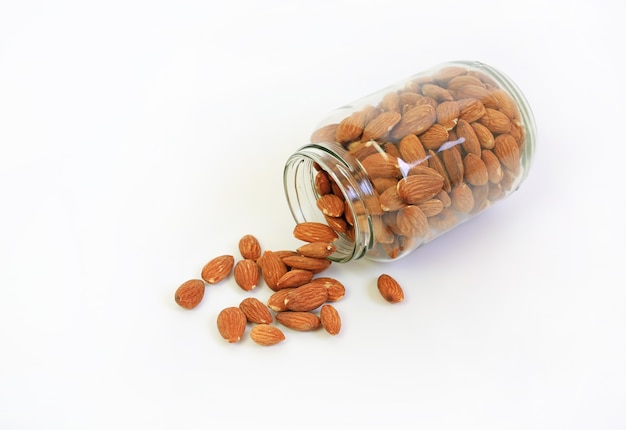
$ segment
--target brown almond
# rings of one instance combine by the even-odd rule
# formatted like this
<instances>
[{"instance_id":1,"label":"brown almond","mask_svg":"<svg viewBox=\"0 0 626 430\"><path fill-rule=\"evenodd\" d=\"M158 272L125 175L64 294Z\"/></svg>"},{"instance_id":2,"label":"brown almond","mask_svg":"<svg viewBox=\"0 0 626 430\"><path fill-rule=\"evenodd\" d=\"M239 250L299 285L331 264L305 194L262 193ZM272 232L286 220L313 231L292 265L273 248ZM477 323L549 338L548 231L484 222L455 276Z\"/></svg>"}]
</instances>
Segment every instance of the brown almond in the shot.
<instances>
[{"instance_id":1,"label":"brown almond","mask_svg":"<svg viewBox=\"0 0 626 430\"><path fill-rule=\"evenodd\" d=\"M366 118L364 113L357 111L342 120L337 127L335 137L337 142L344 143L358 140L363 132Z\"/></svg>"},{"instance_id":2,"label":"brown almond","mask_svg":"<svg viewBox=\"0 0 626 430\"><path fill-rule=\"evenodd\" d=\"M341 319L339 313L335 307L329 304L326 304L321 307L319 316L321 323L323 327L328 333L332 335L336 335L340 332L341 328Z\"/></svg>"},{"instance_id":3,"label":"brown almond","mask_svg":"<svg viewBox=\"0 0 626 430\"><path fill-rule=\"evenodd\" d=\"M445 231L453 227L458 223L458 219L451 207L444 207L440 214L429 218L428 219L430 227L436 230L441 231Z\"/></svg>"},{"instance_id":4,"label":"brown almond","mask_svg":"<svg viewBox=\"0 0 626 430\"><path fill-rule=\"evenodd\" d=\"M401 113L390 111L392 112L383 112L367 124L364 129L362 137L363 141L372 140L378 140L387 136L391 129L401 120Z\"/></svg>"},{"instance_id":5,"label":"brown almond","mask_svg":"<svg viewBox=\"0 0 626 430\"><path fill-rule=\"evenodd\" d=\"M444 207L443 203L440 199L432 198L418 205L418 206L422 211L426 217L434 216L438 214L442 211Z\"/></svg>"},{"instance_id":6,"label":"brown almond","mask_svg":"<svg viewBox=\"0 0 626 430\"><path fill-rule=\"evenodd\" d=\"M248 322L260 324L268 324L273 322L273 318L269 308L263 303L258 299L254 297L248 297L243 299L239 305L239 308L243 311L246 316Z\"/></svg>"},{"instance_id":7,"label":"brown almond","mask_svg":"<svg viewBox=\"0 0 626 430\"><path fill-rule=\"evenodd\" d=\"M277 327L273 325L267 324L259 324L252 327L250 331L250 338L256 343L262 346L269 346L277 344L285 340L285 336L283 332Z\"/></svg>"},{"instance_id":8,"label":"brown almond","mask_svg":"<svg viewBox=\"0 0 626 430\"><path fill-rule=\"evenodd\" d=\"M293 231L294 238L307 242L333 242L338 239L337 233L331 228L328 225L317 222L304 222L296 225Z\"/></svg>"},{"instance_id":9,"label":"brown almond","mask_svg":"<svg viewBox=\"0 0 626 430\"><path fill-rule=\"evenodd\" d=\"M479 141L480 145L482 149L492 149L494 145L494 137L490 130L482 124L478 122L472 122L471 125Z\"/></svg>"},{"instance_id":10,"label":"brown almond","mask_svg":"<svg viewBox=\"0 0 626 430\"><path fill-rule=\"evenodd\" d=\"M317 171L314 182L316 191L320 195L324 195L332 193L331 181L329 176L326 172L322 171Z\"/></svg>"},{"instance_id":11,"label":"brown almond","mask_svg":"<svg viewBox=\"0 0 626 430\"><path fill-rule=\"evenodd\" d=\"M421 163L428 165L426 151L418 137L414 134L407 134L398 144L398 149L402 160L410 165L415 165Z\"/></svg>"},{"instance_id":12,"label":"brown almond","mask_svg":"<svg viewBox=\"0 0 626 430\"><path fill-rule=\"evenodd\" d=\"M311 312L299 311L284 311L286 312L281 312L276 315L276 320L286 327L299 331L310 331L318 329L321 325L321 322L319 316Z\"/></svg>"},{"instance_id":13,"label":"brown almond","mask_svg":"<svg viewBox=\"0 0 626 430\"><path fill-rule=\"evenodd\" d=\"M451 186L454 187L463 181L464 171L463 161L458 145L449 148L441 152L443 163L446 169Z\"/></svg>"},{"instance_id":14,"label":"brown almond","mask_svg":"<svg viewBox=\"0 0 626 430\"><path fill-rule=\"evenodd\" d=\"M203 268L201 272L201 276L204 281L209 284L215 284L226 278L231 272L234 265L234 256L230 255L222 255L210 260Z\"/></svg>"},{"instance_id":15,"label":"brown almond","mask_svg":"<svg viewBox=\"0 0 626 430\"><path fill-rule=\"evenodd\" d=\"M287 288L297 287L305 284L311 281L313 277L314 273L308 270L298 269L292 269L283 275L277 282L275 291Z\"/></svg>"},{"instance_id":16,"label":"brown almond","mask_svg":"<svg viewBox=\"0 0 626 430\"><path fill-rule=\"evenodd\" d=\"M336 132L339 124L328 124L318 129L313 132L310 138L311 143L331 142L335 142L336 138Z\"/></svg>"},{"instance_id":17,"label":"brown almond","mask_svg":"<svg viewBox=\"0 0 626 430\"><path fill-rule=\"evenodd\" d=\"M316 200L316 204L318 208L325 215L333 217L338 217L343 215L344 209L344 202L341 198L334 194L327 194L322 196Z\"/></svg>"},{"instance_id":18,"label":"brown almond","mask_svg":"<svg viewBox=\"0 0 626 430\"><path fill-rule=\"evenodd\" d=\"M452 101L453 97L451 93L446 89L434 84L426 84L422 86L422 94L427 97L430 97L439 102L448 101Z\"/></svg>"},{"instance_id":19,"label":"brown almond","mask_svg":"<svg viewBox=\"0 0 626 430\"><path fill-rule=\"evenodd\" d=\"M392 139L400 140L408 134L412 134L419 135L425 131L434 124L436 117L436 110L429 104L423 104L407 110L402 116L400 121L391 132L390 135Z\"/></svg>"},{"instance_id":20,"label":"brown almond","mask_svg":"<svg viewBox=\"0 0 626 430\"><path fill-rule=\"evenodd\" d=\"M515 120L520 118L520 113L519 109L517 105L508 92L500 88L494 88L491 93L492 97L497 101L497 109L506 115L510 120Z\"/></svg>"},{"instance_id":21,"label":"brown almond","mask_svg":"<svg viewBox=\"0 0 626 430\"><path fill-rule=\"evenodd\" d=\"M485 164L479 156L473 153L469 153L463 158L464 172L464 177L467 183L475 186L479 186L487 184L489 177L487 168Z\"/></svg>"},{"instance_id":22,"label":"brown almond","mask_svg":"<svg viewBox=\"0 0 626 430\"><path fill-rule=\"evenodd\" d=\"M464 213L470 213L474 207L474 200L471 188L465 183L461 183L451 190L450 196L452 203L452 207L459 212Z\"/></svg>"},{"instance_id":23,"label":"brown almond","mask_svg":"<svg viewBox=\"0 0 626 430\"><path fill-rule=\"evenodd\" d=\"M490 130L494 134L508 133L511 128L511 122L507 116L503 113L497 110L490 108L485 108L485 113L478 121Z\"/></svg>"},{"instance_id":24,"label":"brown almond","mask_svg":"<svg viewBox=\"0 0 626 430\"><path fill-rule=\"evenodd\" d=\"M390 187L381 194L379 199L382 210L388 212L393 212L398 210L407 205L407 203L401 198L395 185L397 185L397 181L393 186Z\"/></svg>"},{"instance_id":25,"label":"brown almond","mask_svg":"<svg viewBox=\"0 0 626 430\"><path fill-rule=\"evenodd\" d=\"M387 301L391 303L396 303L404 301L404 293L402 288L398 282L394 278L387 274L381 274L377 280L377 287L382 297Z\"/></svg>"},{"instance_id":26,"label":"brown almond","mask_svg":"<svg viewBox=\"0 0 626 430\"><path fill-rule=\"evenodd\" d=\"M267 307L276 312L281 312L287 310L285 303L285 299L290 292L294 290L297 287L287 287L277 291L270 295L267 302Z\"/></svg>"},{"instance_id":27,"label":"brown almond","mask_svg":"<svg viewBox=\"0 0 626 430\"><path fill-rule=\"evenodd\" d=\"M456 126L459 117L460 111L459 107L458 102L454 101L444 101L437 106L436 111L437 119L437 123L443 126L446 130L450 130Z\"/></svg>"},{"instance_id":28,"label":"brown almond","mask_svg":"<svg viewBox=\"0 0 626 430\"><path fill-rule=\"evenodd\" d=\"M296 255L294 256L290 256L283 258L283 262L292 269L299 269L308 270L315 274L325 270L331 265L331 260L324 258L314 258L308 257L301 255Z\"/></svg>"},{"instance_id":29,"label":"brown almond","mask_svg":"<svg viewBox=\"0 0 626 430\"><path fill-rule=\"evenodd\" d=\"M492 151L488 150L482 150L481 158L485 165L487 169L488 173L489 182L496 184L502 180L503 176L503 172L501 164L496 155Z\"/></svg>"},{"instance_id":30,"label":"brown almond","mask_svg":"<svg viewBox=\"0 0 626 430\"><path fill-rule=\"evenodd\" d=\"M271 289L275 291L277 288L277 282L288 270L286 265L280 257L277 254L270 250L266 250L262 255L263 263L262 261L261 273L266 285Z\"/></svg>"},{"instance_id":31,"label":"brown almond","mask_svg":"<svg viewBox=\"0 0 626 430\"><path fill-rule=\"evenodd\" d=\"M360 162L370 178L389 177L393 178L399 176L400 172L397 158L389 155L390 154L377 152L368 156Z\"/></svg>"},{"instance_id":32,"label":"brown almond","mask_svg":"<svg viewBox=\"0 0 626 430\"><path fill-rule=\"evenodd\" d=\"M485 113L485 108L481 101L474 98L464 99L458 101L460 111L459 115L459 119L463 119L470 123L476 121L482 117Z\"/></svg>"},{"instance_id":33,"label":"brown almond","mask_svg":"<svg viewBox=\"0 0 626 430\"><path fill-rule=\"evenodd\" d=\"M257 260L261 255L261 247L259 241L254 235L248 234L242 237L239 241L238 246L241 256L245 259Z\"/></svg>"},{"instance_id":34,"label":"brown almond","mask_svg":"<svg viewBox=\"0 0 626 430\"><path fill-rule=\"evenodd\" d=\"M309 283L292 290L285 298L285 306L292 311L312 311L320 306L327 301L328 295L328 290L322 285L315 283Z\"/></svg>"},{"instance_id":35,"label":"brown almond","mask_svg":"<svg viewBox=\"0 0 626 430\"><path fill-rule=\"evenodd\" d=\"M256 262L251 259L244 259L237 262L234 267L233 272L235 281L239 287L246 291L250 291L258 285L260 278L260 270Z\"/></svg>"},{"instance_id":36,"label":"brown almond","mask_svg":"<svg viewBox=\"0 0 626 430\"><path fill-rule=\"evenodd\" d=\"M509 169L514 171L519 167L520 159L520 155L518 146L514 138L509 134L501 134L496 137L493 152L501 163Z\"/></svg>"},{"instance_id":37,"label":"brown almond","mask_svg":"<svg viewBox=\"0 0 626 430\"><path fill-rule=\"evenodd\" d=\"M408 205L398 211L395 220L398 231L401 235L409 237L422 237L426 235L428 231L428 224L427 217L419 207L414 205Z\"/></svg>"},{"instance_id":38,"label":"brown almond","mask_svg":"<svg viewBox=\"0 0 626 430\"><path fill-rule=\"evenodd\" d=\"M450 180L444 165L440 157L433 150L429 150L428 157L429 167L433 169L438 172L440 176L443 180L443 190L447 192L451 190Z\"/></svg>"},{"instance_id":39,"label":"brown almond","mask_svg":"<svg viewBox=\"0 0 626 430\"><path fill-rule=\"evenodd\" d=\"M312 280L311 283L318 284L323 286L327 289L328 295L327 301L332 302L338 301L342 299L345 295L346 291L345 286L341 282L334 278L328 277L319 277Z\"/></svg>"},{"instance_id":40,"label":"brown almond","mask_svg":"<svg viewBox=\"0 0 626 430\"><path fill-rule=\"evenodd\" d=\"M181 284L177 289L175 293L175 302L182 307L186 309L193 309L202 301L205 290L205 284L203 280L199 279L191 279Z\"/></svg>"},{"instance_id":41,"label":"brown almond","mask_svg":"<svg viewBox=\"0 0 626 430\"><path fill-rule=\"evenodd\" d=\"M420 140L423 145L425 149L431 149L436 150L440 148L444 143L448 141L449 134L447 128L440 124L434 124L419 136Z\"/></svg>"},{"instance_id":42,"label":"brown almond","mask_svg":"<svg viewBox=\"0 0 626 430\"><path fill-rule=\"evenodd\" d=\"M418 204L435 196L442 188L445 182L440 178L430 175L412 175L400 180L397 185L397 190L400 197L408 204Z\"/></svg>"},{"instance_id":43,"label":"brown almond","mask_svg":"<svg viewBox=\"0 0 626 430\"><path fill-rule=\"evenodd\" d=\"M217 323L218 330L221 336L230 343L238 342L244 334L247 322L246 314L238 307L227 307L218 314Z\"/></svg>"},{"instance_id":44,"label":"brown almond","mask_svg":"<svg viewBox=\"0 0 626 430\"><path fill-rule=\"evenodd\" d=\"M313 258L325 258L331 255L336 251L336 247L333 243L319 242L312 242L301 246L296 249L297 253L303 256Z\"/></svg>"},{"instance_id":45,"label":"brown almond","mask_svg":"<svg viewBox=\"0 0 626 430\"><path fill-rule=\"evenodd\" d=\"M463 139L461 144L465 152L480 155L481 147L480 142L473 127L468 122L460 118L455 129L458 138Z\"/></svg>"}]
</instances>

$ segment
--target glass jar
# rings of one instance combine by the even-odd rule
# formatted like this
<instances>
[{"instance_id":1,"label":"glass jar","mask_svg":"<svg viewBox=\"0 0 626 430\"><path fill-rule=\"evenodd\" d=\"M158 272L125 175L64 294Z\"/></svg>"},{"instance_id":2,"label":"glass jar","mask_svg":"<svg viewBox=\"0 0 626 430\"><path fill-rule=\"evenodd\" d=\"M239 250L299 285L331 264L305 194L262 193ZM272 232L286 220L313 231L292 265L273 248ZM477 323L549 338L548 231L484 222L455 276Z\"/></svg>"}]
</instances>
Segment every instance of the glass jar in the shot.
<instances>
[{"instance_id":1,"label":"glass jar","mask_svg":"<svg viewBox=\"0 0 626 430\"><path fill-rule=\"evenodd\" d=\"M332 261L345 262L364 257L378 261L390 261L400 258L471 218L516 190L527 176L533 155L536 135L534 120L526 99L510 79L490 66L477 62L451 62L417 74L334 111L320 123L311 136L310 143L302 147L287 160L284 172L284 187L289 206L296 222L320 222L331 226L339 235L336 252L329 257Z\"/></svg>"}]
</instances>

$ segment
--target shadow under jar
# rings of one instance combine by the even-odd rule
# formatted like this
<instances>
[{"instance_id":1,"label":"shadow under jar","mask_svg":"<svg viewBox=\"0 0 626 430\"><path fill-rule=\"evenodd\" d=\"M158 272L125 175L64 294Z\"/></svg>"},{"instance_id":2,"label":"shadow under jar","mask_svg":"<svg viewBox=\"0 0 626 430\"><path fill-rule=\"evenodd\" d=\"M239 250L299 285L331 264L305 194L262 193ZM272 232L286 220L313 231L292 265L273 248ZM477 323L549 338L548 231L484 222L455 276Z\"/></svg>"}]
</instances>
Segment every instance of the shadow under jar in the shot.
<instances>
[{"instance_id":1,"label":"shadow under jar","mask_svg":"<svg viewBox=\"0 0 626 430\"><path fill-rule=\"evenodd\" d=\"M332 261L343 262L363 258L379 261L391 261L402 257L474 216L518 189L528 173L534 151L536 130L532 113L524 96L510 79L490 66L476 62L450 62L415 75L334 111L313 132L309 143L298 150L287 160L284 171L284 189L295 222L320 222L331 226L339 235L336 252L329 257Z\"/></svg>"}]
</instances>

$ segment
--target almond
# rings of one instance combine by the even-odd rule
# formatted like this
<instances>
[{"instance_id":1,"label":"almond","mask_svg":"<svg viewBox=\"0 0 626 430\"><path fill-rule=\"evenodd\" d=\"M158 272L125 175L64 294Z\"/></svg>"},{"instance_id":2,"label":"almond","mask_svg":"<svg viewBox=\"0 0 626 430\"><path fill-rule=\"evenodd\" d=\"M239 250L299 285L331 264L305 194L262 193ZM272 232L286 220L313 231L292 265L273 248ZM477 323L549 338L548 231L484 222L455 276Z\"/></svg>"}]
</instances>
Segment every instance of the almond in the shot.
<instances>
[{"instance_id":1,"label":"almond","mask_svg":"<svg viewBox=\"0 0 626 430\"><path fill-rule=\"evenodd\" d=\"M327 290L328 295L327 300L329 302L333 302L338 301L344 297L346 291L345 287L341 282L334 278L328 277L319 277L312 280L311 283L318 284L324 286Z\"/></svg>"},{"instance_id":2,"label":"almond","mask_svg":"<svg viewBox=\"0 0 626 430\"><path fill-rule=\"evenodd\" d=\"M414 205L410 205L403 208L397 212L396 221L397 229L401 235L411 237L422 237L426 235L428 231L428 224L427 217L419 207Z\"/></svg>"},{"instance_id":3,"label":"almond","mask_svg":"<svg viewBox=\"0 0 626 430\"><path fill-rule=\"evenodd\" d=\"M193 309L202 301L205 290L205 284L203 280L197 279L192 279L185 282L178 287L175 293L175 302L182 307L186 309Z\"/></svg>"},{"instance_id":4,"label":"almond","mask_svg":"<svg viewBox=\"0 0 626 430\"><path fill-rule=\"evenodd\" d=\"M245 259L257 260L261 255L261 247L259 242L257 238L251 234L247 234L242 237L239 241L238 246L241 256Z\"/></svg>"},{"instance_id":5,"label":"almond","mask_svg":"<svg viewBox=\"0 0 626 430\"><path fill-rule=\"evenodd\" d=\"M428 161L431 168L438 172L443 181L443 190L447 192L451 190L450 180L448 176L447 172L443 163L437 154L433 151L429 149Z\"/></svg>"},{"instance_id":6,"label":"almond","mask_svg":"<svg viewBox=\"0 0 626 430\"><path fill-rule=\"evenodd\" d=\"M310 139L311 143L334 142L336 138L336 132L339 124L328 124L318 129L311 135Z\"/></svg>"},{"instance_id":7,"label":"almond","mask_svg":"<svg viewBox=\"0 0 626 430\"><path fill-rule=\"evenodd\" d=\"M230 255L222 255L211 260L202 268L201 276L204 281L209 284L215 284L226 278L231 272L234 265L234 256Z\"/></svg>"},{"instance_id":8,"label":"almond","mask_svg":"<svg viewBox=\"0 0 626 430\"><path fill-rule=\"evenodd\" d=\"M460 112L459 106L456 101L444 101L437 106L436 110L437 122L441 125L447 130L449 130L455 127L458 121Z\"/></svg>"},{"instance_id":9,"label":"almond","mask_svg":"<svg viewBox=\"0 0 626 430\"><path fill-rule=\"evenodd\" d=\"M302 311L284 311L286 312L281 312L276 315L276 320L286 327L299 331L310 331L318 329L321 325L321 322L319 317L313 313Z\"/></svg>"},{"instance_id":10,"label":"almond","mask_svg":"<svg viewBox=\"0 0 626 430\"><path fill-rule=\"evenodd\" d=\"M408 134L398 143L398 147L400 154L401 158L408 164L413 165L420 163L427 163L427 159L426 152L421 142L418 137L414 134Z\"/></svg>"},{"instance_id":11,"label":"almond","mask_svg":"<svg viewBox=\"0 0 626 430\"><path fill-rule=\"evenodd\" d=\"M487 184L489 177L487 168L485 164L479 156L473 153L469 153L463 158L464 173L464 177L466 182L470 184L475 186L479 186Z\"/></svg>"},{"instance_id":12,"label":"almond","mask_svg":"<svg viewBox=\"0 0 626 430\"><path fill-rule=\"evenodd\" d=\"M296 255L283 258L283 262L289 267L293 269L299 269L308 270L315 274L325 270L331 265L331 261L326 258L313 258L300 255Z\"/></svg>"},{"instance_id":13,"label":"almond","mask_svg":"<svg viewBox=\"0 0 626 430\"><path fill-rule=\"evenodd\" d=\"M434 124L419 136L421 142L426 149L431 149L436 150L440 148L444 143L448 141L449 134L447 128L440 124Z\"/></svg>"},{"instance_id":14,"label":"almond","mask_svg":"<svg viewBox=\"0 0 626 430\"><path fill-rule=\"evenodd\" d=\"M304 222L296 225L293 231L294 238L307 242L333 242L338 239L337 233L328 226L328 225L316 222Z\"/></svg>"},{"instance_id":15,"label":"almond","mask_svg":"<svg viewBox=\"0 0 626 430\"><path fill-rule=\"evenodd\" d=\"M327 194L322 196L316 200L316 204L319 210L325 215L333 217L338 217L343 215L344 209L344 202L341 198L334 194Z\"/></svg>"},{"instance_id":16,"label":"almond","mask_svg":"<svg viewBox=\"0 0 626 430\"><path fill-rule=\"evenodd\" d=\"M445 182L440 178L430 175L412 175L400 180L397 185L397 190L400 197L408 204L418 204L435 196L442 188Z\"/></svg>"},{"instance_id":17,"label":"almond","mask_svg":"<svg viewBox=\"0 0 626 430\"><path fill-rule=\"evenodd\" d=\"M273 318L269 308L258 299L254 297L250 297L243 299L239 305L239 308L242 310L246 317L248 322L262 324L268 324L273 322Z\"/></svg>"},{"instance_id":18,"label":"almond","mask_svg":"<svg viewBox=\"0 0 626 430\"><path fill-rule=\"evenodd\" d=\"M481 101L477 99L472 98L468 99L463 99L458 101L460 111L459 115L459 119L463 119L469 123L476 121L482 117L485 113L485 108Z\"/></svg>"},{"instance_id":19,"label":"almond","mask_svg":"<svg viewBox=\"0 0 626 430\"><path fill-rule=\"evenodd\" d=\"M489 182L496 184L502 180L503 176L503 172L501 164L496 155L492 151L488 150L482 150L481 158L485 165L487 169L488 173Z\"/></svg>"},{"instance_id":20,"label":"almond","mask_svg":"<svg viewBox=\"0 0 626 430\"><path fill-rule=\"evenodd\" d=\"M364 129L362 138L364 141L371 140L378 140L387 136L390 130L401 120L401 113L390 111L392 112L383 112L367 124Z\"/></svg>"},{"instance_id":21,"label":"almond","mask_svg":"<svg viewBox=\"0 0 626 430\"><path fill-rule=\"evenodd\" d=\"M314 273L308 270L298 269L292 269L283 275L277 282L275 291L280 290L286 288L297 287L305 284L311 281L313 277Z\"/></svg>"},{"instance_id":22,"label":"almond","mask_svg":"<svg viewBox=\"0 0 626 430\"><path fill-rule=\"evenodd\" d=\"M497 110L490 108L486 108L485 113L478 121L490 130L494 134L508 133L511 128L511 122L507 116L503 113Z\"/></svg>"},{"instance_id":23,"label":"almond","mask_svg":"<svg viewBox=\"0 0 626 430\"><path fill-rule=\"evenodd\" d=\"M453 97L448 90L441 87L437 85L431 84L426 84L422 86L422 94L427 97L430 97L434 99L439 102L445 101L449 101L453 100Z\"/></svg>"},{"instance_id":24,"label":"almond","mask_svg":"<svg viewBox=\"0 0 626 430\"><path fill-rule=\"evenodd\" d=\"M444 206L442 200L435 198L433 198L419 204L418 206L422 211L426 217L434 216L438 214L443 210Z\"/></svg>"},{"instance_id":25,"label":"almond","mask_svg":"<svg viewBox=\"0 0 626 430\"><path fill-rule=\"evenodd\" d=\"M318 171L316 174L314 182L315 182L315 186L316 190L319 195L323 195L330 194L332 191L331 185L331 181L327 173L323 171Z\"/></svg>"},{"instance_id":26,"label":"almond","mask_svg":"<svg viewBox=\"0 0 626 430\"><path fill-rule=\"evenodd\" d=\"M466 213L470 213L474 207L474 200L471 188L465 183L461 183L453 189L450 196L452 203L452 207L459 212Z\"/></svg>"},{"instance_id":27,"label":"almond","mask_svg":"<svg viewBox=\"0 0 626 430\"><path fill-rule=\"evenodd\" d=\"M370 178L388 177L393 178L399 176L400 170L397 158L385 153L377 153L368 156L360 162Z\"/></svg>"},{"instance_id":28,"label":"almond","mask_svg":"<svg viewBox=\"0 0 626 430\"><path fill-rule=\"evenodd\" d=\"M237 262L234 267L233 272L235 281L239 287L246 291L250 291L256 287L260 279L260 270L256 262L251 259L244 259Z\"/></svg>"},{"instance_id":29,"label":"almond","mask_svg":"<svg viewBox=\"0 0 626 430\"><path fill-rule=\"evenodd\" d=\"M481 145L477 135L473 127L467 121L460 118L455 129L458 138L463 140L461 144L465 152L480 155Z\"/></svg>"},{"instance_id":30,"label":"almond","mask_svg":"<svg viewBox=\"0 0 626 430\"><path fill-rule=\"evenodd\" d=\"M341 319L339 313L334 306L326 304L321 307L320 312L320 320L323 327L328 333L332 335L336 335L340 332L341 328Z\"/></svg>"},{"instance_id":31,"label":"almond","mask_svg":"<svg viewBox=\"0 0 626 430\"><path fill-rule=\"evenodd\" d=\"M285 336L283 332L277 327L273 325L265 324L259 324L252 327L250 331L250 338L256 343L262 346L269 346L274 345L281 342L285 340Z\"/></svg>"},{"instance_id":32,"label":"almond","mask_svg":"<svg viewBox=\"0 0 626 430\"><path fill-rule=\"evenodd\" d=\"M280 257L277 254L270 250L266 250L262 256L262 261L261 274L267 286L274 291L277 289L277 282L288 270L286 265Z\"/></svg>"},{"instance_id":33,"label":"almond","mask_svg":"<svg viewBox=\"0 0 626 430\"><path fill-rule=\"evenodd\" d=\"M520 161L520 156L519 149L515 140L510 134L501 134L496 137L493 152L502 164L514 172L518 168Z\"/></svg>"},{"instance_id":34,"label":"almond","mask_svg":"<svg viewBox=\"0 0 626 430\"><path fill-rule=\"evenodd\" d=\"M299 254L306 257L317 258L325 258L331 255L336 251L336 247L333 243L319 242L311 242L313 243L308 243L297 248L296 251Z\"/></svg>"},{"instance_id":35,"label":"almond","mask_svg":"<svg viewBox=\"0 0 626 430\"><path fill-rule=\"evenodd\" d=\"M408 134L414 134L418 135L424 132L434 124L436 117L435 109L430 104L423 104L410 109L403 114L401 120L391 132L390 134L392 139L400 140Z\"/></svg>"},{"instance_id":36,"label":"almond","mask_svg":"<svg viewBox=\"0 0 626 430\"><path fill-rule=\"evenodd\" d=\"M454 187L459 184L463 181L464 171L463 161L459 150L456 145L441 152L443 163L447 171L451 186Z\"/></svg>"},{"instance_id":37,"label":"almond","mask_svg":"<svg viewBox=\"0 0 626 430\"><path fill-rule=\"evenodd\" d=\"M474 121L471 125L479 141L480 145L482 149L492 149L494 145L494 137L490 130L482 124Z\"/></svg>"},{"instance_id":38,"label":"almond","mask_svg":"<svg viewBox=\"0 0 626 430\"><path fill-rule=\"evenodd\" d=\"M406 206L407 204L400 196L396 187L397 183L390 187L381 194L379 199L382 210L388 212L393 212L398 210Z\"/></svg>"},{"instance_id":39,"label":"almond","mask_svg":"<svg viewBox=\"0 0 626 430\"><path fill-rule=\"evenodd\" d=\"M286 311L287 309L285 304L285 300L287 296L291 291L295 290L296 287L287 287L277 291L270 295L267 302L267 306L272 310L278 312Z\"/></svg>"},{"instance_id":40,"label":"almond","mask_svg":"<svg viewBox=\"0 0 626 430\"><path fill-rule=\"evenodd\" d=\"M221 336L230 343L238 342L244 334L247 322L246 314L238 307L227 307L218 314L217 323L218 330Z\"/></svg>"},{"instance_id":41,"label":"almond","mask_svg":"<svg viewBox=\"0 0 626 430\"><path fill-rule=\"evenodd\" d=\"M398 282L394 278L387 274L381 274L377 280L377 287L382 297L387 301L391 303L396 303L400 302L404 300L404 293L402 288Z\"/></svg>"},{"instance_id":42,"label":"almond","mask_svg":"<svg viewBox=\"0 0 626 430\"><path fill-rule=\"evenodd\" d=\"M322 305L328 299L328 291L324 286L316 283L309 283L292 290L285 298L285 306L292 311L311 311Z\"/></svg>"},{"instance_id":43,"label":"almond","mask_svg":"<svg viewBox=\"0 0 626 430\"><path fill-rule=\"evenodd\" d=\"M357 111L342 120L339 124L336 130L336 141L340 143L344 143L358 140L361 135L362 134L366 119L364 113Z\"/></svg>"}]
</instances>

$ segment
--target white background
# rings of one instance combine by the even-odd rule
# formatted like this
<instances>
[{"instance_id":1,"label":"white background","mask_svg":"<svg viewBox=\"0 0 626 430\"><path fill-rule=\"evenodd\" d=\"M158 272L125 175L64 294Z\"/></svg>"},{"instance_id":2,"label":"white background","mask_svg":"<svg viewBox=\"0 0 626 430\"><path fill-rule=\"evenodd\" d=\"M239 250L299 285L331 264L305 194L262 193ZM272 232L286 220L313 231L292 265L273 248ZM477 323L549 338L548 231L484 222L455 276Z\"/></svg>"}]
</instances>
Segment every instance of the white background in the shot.
<instances>
[{"instance_id":1,"label":"white background","mask_svg":"<svg viewBox=\"0 0 626 430\"><path fill-rule=\"evenodd\" d=\"M612 1L451 2L365 1L123 1L89 2L62 0L51 2L0 0L0 429L150 429L264 428L535 429L622 429L626 427L626 277L624 273L624 158L624 9ZM538 146L531 173L517 193L449 234L394 264L379 264L365 261L333 266L327 273L346 284L347 296L337 304L345 325L338 336L287 331L287 341L267 349L246 338L233 346L220 338L214 321L218 311L249 296L267 298L267 287L245 294L231 279L208 288L201 306L188 312L174 304L174 290L216 255L237 253L237 239L248 232L258 237L265 249L292 249L297 243L291 234L293 224L282 190L282 168L287 157L306 141L317 122L335 108L443 61L480 60L506 72L520 87L533 107L538 129ZM376 292L375 278L387 271L405 286L406 302L396 305L385 303Z\"/></svg>"}]
</instances>

